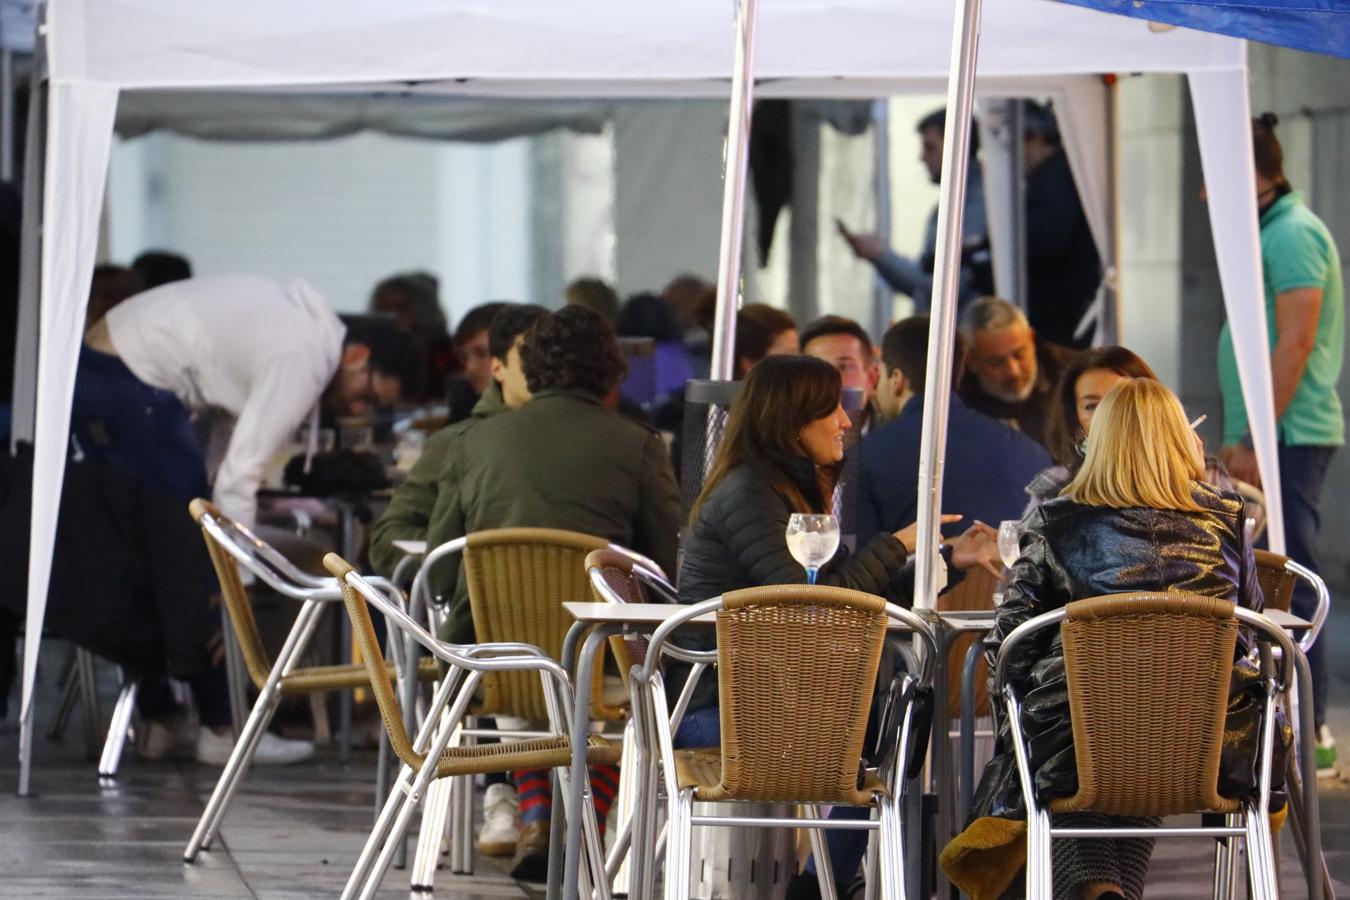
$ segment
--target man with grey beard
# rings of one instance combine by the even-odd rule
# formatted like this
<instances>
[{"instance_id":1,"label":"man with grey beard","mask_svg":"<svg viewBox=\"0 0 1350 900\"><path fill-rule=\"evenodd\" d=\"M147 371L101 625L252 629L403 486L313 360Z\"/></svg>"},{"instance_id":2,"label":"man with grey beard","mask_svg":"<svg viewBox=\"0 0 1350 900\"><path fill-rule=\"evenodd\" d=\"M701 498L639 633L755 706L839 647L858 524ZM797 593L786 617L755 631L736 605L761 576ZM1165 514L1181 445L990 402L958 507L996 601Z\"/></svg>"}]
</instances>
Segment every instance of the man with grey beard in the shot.
<instances>
[{"instance_id":1,"label":"man with grey beard","mask_svg":"<svg viewBox=\"0 0 1350 900\"><path fill-rule=\"evenodd\" d=\"M984 297L963 310L961 328L969 349L965 374L958 387L958 395L972 409L1004 422L1045 446L1048 419L1053 407L1053 393L1061 372L1076 351L1037 338L1024 313L1008 301L993 297Z\"/></svg>"}]
</instances>

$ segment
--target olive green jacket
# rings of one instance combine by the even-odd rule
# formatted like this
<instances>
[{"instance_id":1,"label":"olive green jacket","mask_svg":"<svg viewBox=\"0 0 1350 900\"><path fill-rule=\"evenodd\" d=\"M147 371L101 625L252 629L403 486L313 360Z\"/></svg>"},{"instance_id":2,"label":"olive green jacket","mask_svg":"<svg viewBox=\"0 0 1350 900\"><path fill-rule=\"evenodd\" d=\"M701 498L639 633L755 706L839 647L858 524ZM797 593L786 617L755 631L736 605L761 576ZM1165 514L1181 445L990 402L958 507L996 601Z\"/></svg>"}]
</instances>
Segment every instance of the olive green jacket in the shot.
<instances>
[{"instance_id":1,"label":"olive green jacket","mask_svg":"<svg viewBox=\"0 0 1350 900\"><path fill-rule=\"evenodd\" d=\"M369 555L372 565L379 574L389 577L404 555L392 542L400 540L428 540L429 525L435 520L436 503L441 490L441 477L448 458L464 433L481 421L509 410L503 401L499 387L494 380L488 387L473 409L469 418L440 429L427 440L422 453L404 481L396 489L386 510L372 528Z\"/></svg>"},{"instance_id":2,"label":"olive green jacket","mask_svg":"<svg viewBox=\"0 0 1350 900\"><path fill-rule=\"evenodd\" d=\"M658 432L603 407L593 395L576 389L544 389L513 414L485 420L463 435L443 472L438 503L447 505L429 530L428 541L437 544L472 532L503 527L551 527L587 533L630 548L651 557L669 573L675 572L680 502L669 453ZM453 563L431 573L432 588L455 586L445 638L457 642L472 641L473 629L466 585Z\"/></svg>"}]
</instances>

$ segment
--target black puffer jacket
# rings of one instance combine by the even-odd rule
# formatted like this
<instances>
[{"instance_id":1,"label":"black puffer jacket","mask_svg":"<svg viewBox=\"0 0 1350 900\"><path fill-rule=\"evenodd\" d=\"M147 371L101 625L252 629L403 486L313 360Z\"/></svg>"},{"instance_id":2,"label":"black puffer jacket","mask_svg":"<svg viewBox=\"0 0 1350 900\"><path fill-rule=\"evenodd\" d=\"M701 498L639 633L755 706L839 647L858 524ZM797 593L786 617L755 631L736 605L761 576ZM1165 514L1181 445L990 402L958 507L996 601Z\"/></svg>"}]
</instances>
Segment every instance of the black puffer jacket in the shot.
<instances>
[{"instance_id":1,"label":"black puffer jacket","mask_svg":"<svg viewBox=\"0 0 1350 900\"><path fill-rule=\"evenodd\" d=\"M810 461L803 457L789 457L746 464L731 470L705 499L686 544L679 573L679 598L682 603L698 603L732 590L772 584L805 584L805 571L787 549L785 532L792 509L788 499L772 486L770 465L788 474L813 509L825 509ZM912 603L913 574L905 547L890 533L882 533L851 555L842 546L833 560L821 568L816 583L870 592L907 607ZM690 701L690 710L716 703L716 679L704 676ZM669 695L673 702L684 682L687 667L674 663L668 667ZM715 647L715 639L711 635L682 637L679 643L691 647Z\"/></svg>"},{"instance_id":2,"label":"black puffer jacket","mask_svg":"<svg viewBox=\"0 0 1350 900\"><path fill-rule=\"evenodd\" d=\"M1082 505L1066 498L1053 499L1032 512L1023 523L1020 559L1014 564L990 640L994 647L987 653L992 673L999 643L1023 622L1075 600L1135 591L1177 591L1233 600L1239 605L1259 612L1264 604L1250 542L1244 536L1244 502L1239 495L1195 482L1192 495L1204 510L1189 512L1137 508L1117 509ZM1037 794L1044 800L1076 792L1077 776L1059 630L1048 628L1019 648L1008 674L1023 701L1022 722L1031 751ZM1255 752L1261 693L1256 670L1245 658L1234 665L1219 785L1220 793L1233 798L1255 788ZM977 790L971 817L1023 818L1025 814L1006 721L1000 721L997 750ZM1245 655L1248 641L1240 636L1238 654ZM1276 782L1283 770L1277 751Z\"/></svg>"}]
</instances>

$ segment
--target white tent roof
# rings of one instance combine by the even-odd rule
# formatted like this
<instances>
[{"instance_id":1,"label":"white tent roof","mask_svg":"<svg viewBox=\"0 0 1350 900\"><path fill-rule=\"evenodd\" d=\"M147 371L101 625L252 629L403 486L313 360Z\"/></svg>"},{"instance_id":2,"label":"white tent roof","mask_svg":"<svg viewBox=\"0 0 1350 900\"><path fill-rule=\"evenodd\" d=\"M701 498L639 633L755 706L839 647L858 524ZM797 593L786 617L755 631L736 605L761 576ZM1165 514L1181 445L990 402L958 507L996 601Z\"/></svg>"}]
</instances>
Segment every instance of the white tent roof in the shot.
<instances>
[{"instance_id":1,"label":"white tent roof","mask_svg":"<svg viewBox=\"0 0 1350 900\"><path fill-rule=\"evenodd\" d=\"M374 84L455 80L537 82L543 91L595 96L640 89L649 95L704 91L703 82L727 82L732 70L732 4L726 0L571 0L398 0L394 2L237 0L227 4L184 4L178 0L51 0L48 13L50 69L53 80L102 82L122 88ZM929 0L777 0L760 7L755 77L772 81L813 82L792 90L855 92L869 83L922 79L946 84L953 5ZM979 77L1229 69L1243 66L1243 43L1232 38L1180 29L1155 33L1147 23L1042 0L999 0L984 7Z\"/></svg>"}]
</instances>

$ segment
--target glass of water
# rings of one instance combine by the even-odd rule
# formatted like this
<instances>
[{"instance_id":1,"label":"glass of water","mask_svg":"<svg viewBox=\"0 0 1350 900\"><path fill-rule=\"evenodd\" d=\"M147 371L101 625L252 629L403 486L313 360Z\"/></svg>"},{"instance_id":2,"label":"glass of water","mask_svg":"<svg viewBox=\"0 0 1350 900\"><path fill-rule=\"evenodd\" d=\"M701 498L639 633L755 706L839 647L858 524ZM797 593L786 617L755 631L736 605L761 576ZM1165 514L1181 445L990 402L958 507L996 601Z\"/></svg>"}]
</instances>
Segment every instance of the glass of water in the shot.
<instances>
[{"instance_id":1,"label":"glass of water","mask_svg":"<svg viewBox=\"0 0 1350 900\"><path fill-rule=\"evenodd\" d=\"M806 569L808 584L814 585L820 567L833 558L838 548L840 540L839 522L835 516L826 514L812 514L792 513L785 533L788 548L793 557Z\"/></svg>"},{"instance_id":2,"label":"glass of water","mask_svg":"<svg viewBox=\"0 0 1350 900\"><path fill-rule=\"evenodd\" d=\"M1016 520L1005 520L1000 522L997 540L997 547L1002 561L1007 568L1011 568L1020 556L1020 523Z\"/></svg>"}]
</instances>

